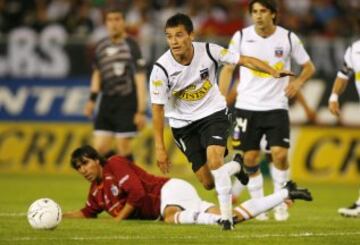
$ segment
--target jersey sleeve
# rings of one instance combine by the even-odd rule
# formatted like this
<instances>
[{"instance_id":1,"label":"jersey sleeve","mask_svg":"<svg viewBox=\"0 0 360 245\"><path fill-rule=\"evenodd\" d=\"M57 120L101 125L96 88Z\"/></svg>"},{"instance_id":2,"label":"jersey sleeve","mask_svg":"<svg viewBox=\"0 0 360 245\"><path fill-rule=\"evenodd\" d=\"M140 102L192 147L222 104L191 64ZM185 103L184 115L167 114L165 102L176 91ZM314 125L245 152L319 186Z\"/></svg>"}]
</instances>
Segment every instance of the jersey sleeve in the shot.
<instances>
[{"instance_id":1,"label":"jersey sleeve","mask_svg":"<svg viewBox=\"0 0 360 245\"><path fill-rule=\"evenodd\" d=\"M292 46L292 51L291 55L292 57L298 65L302 65L309 61L310 61L310 57L304 47L302 42L298 37L296 34L292 33L290 35Z\"/></svg>"},{"instance_id":2,"label":"jersey sleeve","mask_svg":"<svg viewBox=\"0 0 360 245\"><path fill-rule=\"evenodd\" d=\"M128 161L121 161L121 160L115 164L111 169L112 173L116 179L118 184L118 187L122 190L127 194L127 203L135 207L141 206L144 196L145 198L146 193L140 179L136 174L131 168ZM116 162L116 160L121 158L114 158Z\"/></svg>"},{"instance_id":3,"label":"jersey sleeve","mask_svg":"<svg viewBox=\"0 0 360 245\"><path fill-rule=\"evenodd\" d=\"M138 43L131 39L128 39L128 41L133 59L135 64L135 67L137 72L141 71L145 71L145 65L146 63L144 58L143 57L139 46Z\"/></svg>"},{"instance_id":4,"label":"jersey sleeve","mask_svg":"<svg viewBox=\"0 0 360 245\"><path fill-rule=\"evenodd\" d=\"M238 62L240 58L240 54L238 53L233 52L228 49L222 47L216 44L209 44L210 54L217 62L219 62L223 64L229 64L236 65Z\"/></svg>"},{"instance_id":5,"label":"jersey sleeve","mask_svg":"<svg viewBox=\"0 0 360 245\"><path fill-rule=\"evenodd\" d=\"M228 45L228 50L231 52L235 53L240 54L240 42L241 36L240 31L236 31L238 32L235 32L230 41Z\"/></svg>"},{"instance_id":6,"label":"jersey sleeve","mask_svg":"<svg viewBox=\"0 0 360 245\"><path fill-rule=\"evenodd\" d=\"M88 199L86 203L85 207L80 210L84 215L87 218L96 218L98 214L102 212L103 210L98 204L95 197L93 196L91 188L88 195Z\"/></svg>"},{"instance_id":7,"label":"jersey sleeve","mask_svg":"<svg viewBox=\"0 0 360 245\"><path fill-rule=\"evenodd\" d=\"M354 71L353 70L353 66L351 58L351 47L348 47L345 53L344 58L344 62L342 68L338 71L337 76L338 77L348 80L352 75Z\"/></svg>"},{"instance_id":8,"label":"jersey sleeve","mask_svg":"<svg viewBox=\"0 0 360 245\"><path fill-rule=\"evenodd\" d=\"M162 70L159 66L155 65L154 64L150 77L149 83L149 88L151 103L154 104L161 104L163 105L167 103L168 99L168 94L169 90L168 85L168 80L167 75L166 75L164 70Z\"/></svg>"}]
</instances>

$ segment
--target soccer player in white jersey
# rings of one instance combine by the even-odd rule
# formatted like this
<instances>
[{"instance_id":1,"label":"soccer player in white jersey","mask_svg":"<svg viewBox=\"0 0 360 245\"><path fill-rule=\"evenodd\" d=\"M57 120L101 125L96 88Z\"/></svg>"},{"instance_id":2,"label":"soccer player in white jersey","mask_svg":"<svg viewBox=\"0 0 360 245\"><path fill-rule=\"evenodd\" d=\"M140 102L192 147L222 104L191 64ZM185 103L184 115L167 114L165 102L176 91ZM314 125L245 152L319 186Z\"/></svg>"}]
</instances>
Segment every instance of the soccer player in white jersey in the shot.
<instances>
[{"instance_id":1,"label":"soccer player in white jersey","mask_svg":"<svg viewBox=\"0 0 360 245\"><path fill-rule=\"evenodd\" d=\"M239 68L240 80L237 90L237 96L235 105L236 113L236 124L233 132L240 135L235 149L243 152L245 167L250 176L248 189L252 198L259 198L264 196L263 187L263 178L259 169L260 141L264 134L270 146L273 163L272 176L274 184L274 191L280 190L282 184L288 180L289 176L288 151L290 133L288 111L288 99L294 97L302 86L315 72L314 66L297 35L281 27L276 25L277 5L274 0L252 0L249 4L249 12L255 24L234 33L229 45L229 50L244 55L255 57L267 63L276 69L290 69L292 57L302 68L301 73L289 82L289 78L274 79L267 74L243 67ZM222 69L220 77L220 87L227 88L235 67L228 65ZM287 205L284 203L275 208L275 220L286 220L288 216Z\"/></svg>"},{"instance_id":2,"label":"soccer player in white jersey","mask_svg":"<svg viewBox=\"0 0 360 245\"><path fill-rule=\"evenodd\" d=\"M360 99L360 41L359 39L347 48L344 58L344 64L341 70L339 70L332 89L332 93L329 99L329 103L328 107L331 113L336 116L340 116L340 108L339 104L338 97L342 94L346 87L350 78L355 77L355 83L358 94ZM360 217L360 190L359 193L359 197L357 201L351 206L347 208L340 208L338 211L341 215L349 217Z\"/></svg>"},{"instance_id":3,"label":"soccer player in white jersey","mask_svg":"<svg viewBox=\"0 0 360 245\"><path fill-rule=\"evenodd\" d=\"M211 189L215 186L218 196L219 204L223 221L223 230L229 230L233 228L231 216L231 176L237 173L240 180L247 183L248 179L242 178L247 176L241 174L240 160L230 162L224 165L224 157L226 150L226 144L230 125L228 119L226 103L218 88L216 75L218 63L226 63L242 65L256 70L260 70L274 77L291 76L291 72L277 70L257 59L229 52L218 45L198 42L193 42L194 34L192 22L188 16L183 14L176 14L168 19L165 28L166 38L170 49L157 60L150 75L150 93L152 105L156 157L158 166L164 174L169 172L170 164L164 142L163 134L164 126L164 115L168 118L177 145L187 157L197 177L206 189Z\"/></svg>"}]
</instances>

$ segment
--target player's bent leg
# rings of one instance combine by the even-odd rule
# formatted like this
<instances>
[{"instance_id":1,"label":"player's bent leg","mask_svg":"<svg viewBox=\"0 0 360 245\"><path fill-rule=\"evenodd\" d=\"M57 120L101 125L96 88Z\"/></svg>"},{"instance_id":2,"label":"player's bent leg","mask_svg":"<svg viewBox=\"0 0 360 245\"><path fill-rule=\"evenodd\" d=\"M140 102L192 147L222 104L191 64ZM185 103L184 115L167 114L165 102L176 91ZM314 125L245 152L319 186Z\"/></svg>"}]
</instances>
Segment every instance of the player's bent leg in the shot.
<instances>
[{"instance_id":1,"label":"player's bent leg","mask_svg":"<svg viewBox=\"0 0 360 245\"><path fill-rule=\"evenodd\" d=\"M216 192L217 192L220 209L221 213L221 217L223 221L223 230L229 230L233 229L232 222L232 207L231 184L231 176L227 167L223 163L223 158L225 151L225 147L216 145L211 145L207 147L207 164L214 178Z\"/></svg>"},{"instance_id":2,"label":"player's bent leg","mask_svg":"<svg viewBox=\"0 0 360 245\"><path fill-rule=\"evenodd\" d=\"M165 223L169 223L172 224L179 223L175 221L175 215L177 212L181 212L183 210L179 207L175 206L167 206L164 211L163 215L163 219Z\"/></svg>"},{"instance_id":3,"label":"player's bent leg","mask_svg":"<svg viewBox=\"0 0 360 245\"><path fill-rule=\"evenodd\" d=\"M99 153L100 154L104 156L106 154L112 149L113 137L113 133L109 131L106 131L96 130L94 133L93 141L94 145L94 147Z\"/></svg>"},{"instance_id":4,"label":"player's bent leg","mask_svg":"<svg viewBox=\"0 0 360 245\"><path fill-rule=\"evenodd\" d=\"M165 222L169 223L182 224L216 224L220 219L219 213L214 204L201 200L197 192L193 186L187 182L183 180L179 179L171 179L164 185L161 191L161 213L163 217Z\"/></svg>"}]
</instances>

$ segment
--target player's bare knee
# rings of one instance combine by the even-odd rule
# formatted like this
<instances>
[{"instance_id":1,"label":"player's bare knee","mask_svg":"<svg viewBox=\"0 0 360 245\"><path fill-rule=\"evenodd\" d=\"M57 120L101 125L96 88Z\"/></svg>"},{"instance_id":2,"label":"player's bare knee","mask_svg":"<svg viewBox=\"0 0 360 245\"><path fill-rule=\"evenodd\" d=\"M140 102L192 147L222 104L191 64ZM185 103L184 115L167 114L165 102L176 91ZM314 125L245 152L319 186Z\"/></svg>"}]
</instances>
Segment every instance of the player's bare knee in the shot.
<instances>
[{"instance_id":1,"label":"player's bare knee","mask_svg":"<svg viewBox=\"0 0 360 245\"><path fill-rule=\"evenodd\" d=\"M288 164L287 153L287 151L284 151L281 150L273 152L272 156L273 158L273 162L277 168L284 169L282 168L287 168Z\"/></svg>"},{"instance_id":2,"label":"player's bare knee","mask_svg":"<svg viewBox=\"0 0 360 245\"><path fill-rule=\"evenodd\" d=\"M209 182L211 181L208 181L204 180L206 181L201 181L201 182L203 186L206 190L211 190L215 188L215 185L213 181Z\"/></svg>"},{"instance_id":3,"label":"player's bare knee","mask_svg":"<svg viewBox=\"0 0 360 245\"><path fill-rule=\"evenodd\" d=\"M175 223L174 216L175 215L168 215L170 216L164 217L164 222L170 224L174 224Z\"/></svg>"},{"instance_id":4,"label":"player's bare knee","mask_svg":"<svg viewBox=\"0 0 360 245\"><path fill-rule=\"evenodd\" d=\"M254 167L258 165L257 158L258 157L252 154L250 155L245 155L244 158L244 165L250 167Z\"/></svg>"},{"instance_id":5,"label":"player's bare knee","mask_svg":"<svg viewBox=\"0 0 360 245\"><path fill-rule=\"evenodd\" d=\"M171 224L175 223L175 215L176 213L181 211L181 209L179 207L175 206L167 206L164 211L163 219L165 223L169 223Z\"/></svg>"}]
</instances>

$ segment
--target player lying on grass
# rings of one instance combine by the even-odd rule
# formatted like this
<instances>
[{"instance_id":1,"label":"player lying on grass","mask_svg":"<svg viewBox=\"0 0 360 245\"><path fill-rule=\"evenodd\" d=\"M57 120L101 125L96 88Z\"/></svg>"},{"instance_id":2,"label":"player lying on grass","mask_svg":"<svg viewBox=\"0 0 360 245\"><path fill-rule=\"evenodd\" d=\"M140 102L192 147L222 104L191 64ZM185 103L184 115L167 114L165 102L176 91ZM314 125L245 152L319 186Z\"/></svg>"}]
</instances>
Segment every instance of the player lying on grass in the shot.
<instances>
[{"instance_id":1,"label":"player lying on grass","mask_svg":"<svg viewBox=\"0 0 360 245\"><path fill-rule=\"evenodd\" d=\"M63 213L63 217L76 218L87 218L96 217L101 211L106 211L118 221L126 219L133 219L152 220L161 217L166 223L187 224L220 224L221 220L220 209L213 204L201 199L193 186L189 183L180 179L162 177L151 175L129 160L120 156L114 156L106 160L100 156L96 150L90 146L86 145L77 149L72 153L71 160L72 167L75 169L91 183L88 199L85 207L80 210ZM289 200L300 199L308 201L312 200L311 193L306 189L298 189L295 183L288 181L282 190L271 195L258 199L251 199L243 203L234 209L233 213L235 223L250 219L263 212L276 206L284 201ZM242 176L247 177L244 171ZM242 159L237 158L239 162Z\"/></svg>"}]
</instances>

